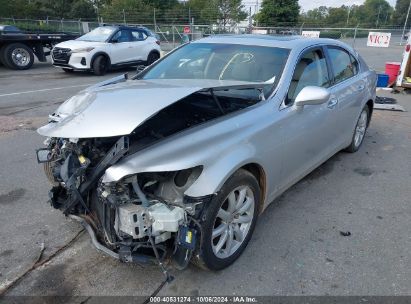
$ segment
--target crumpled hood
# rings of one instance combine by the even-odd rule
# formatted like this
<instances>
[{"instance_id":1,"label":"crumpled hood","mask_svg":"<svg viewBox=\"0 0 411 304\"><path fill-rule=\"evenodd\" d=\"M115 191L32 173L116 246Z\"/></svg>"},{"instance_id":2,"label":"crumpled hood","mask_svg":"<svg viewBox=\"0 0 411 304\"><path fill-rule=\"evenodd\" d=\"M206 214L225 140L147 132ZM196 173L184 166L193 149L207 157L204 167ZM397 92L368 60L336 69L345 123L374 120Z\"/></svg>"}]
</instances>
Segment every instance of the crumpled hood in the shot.
<instances>
[{"instance_id":1,"label":"crumpled hood","mask_svg":"<svg viewBox=\"0 0 411 304\"><path fill-rule=\"evenodd\" d=\"M120 136L130 134L133 130L162 109L195 92L207 88L214 88L237 85L245 85L251 83L235 81L200 80L129 80L114 84L106 85L110 80L89 88L72 97L62 104L50 117L50 123L38 129L37 132L41 135L49 137L74 138L86 138Z\"/></svg>"}]
</instances>

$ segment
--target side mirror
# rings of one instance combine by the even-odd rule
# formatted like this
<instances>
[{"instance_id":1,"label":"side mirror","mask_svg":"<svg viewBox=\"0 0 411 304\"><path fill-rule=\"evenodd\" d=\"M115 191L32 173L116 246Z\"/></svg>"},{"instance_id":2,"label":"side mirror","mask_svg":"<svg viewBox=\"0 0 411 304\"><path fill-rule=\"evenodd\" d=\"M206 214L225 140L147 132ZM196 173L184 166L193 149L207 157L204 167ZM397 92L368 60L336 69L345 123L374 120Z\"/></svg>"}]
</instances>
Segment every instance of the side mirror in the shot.
<instances>
[{"instance_id":1,"label":"side mirror","mask_svg":"<svg viewBox=\"0 0 411 304\"><path fill-rule=\"evenodd\" d=\"M111 43L118 43L119 42L118 39L113 39L112 38Z\"/></svg>"},{"instance_id":2,"label":"side mirror","mask_svg":"<svg viewBox=\"0 0 411 304\"><path fill-rule=\"evenodd\" d=\"M295 105L301 107L305 105L317 105L322 104L329 100L330 96L330 94L328 90L324 88L315 86L307 86L302 89L297 96L295 100Z\"/></svg>"}]
</instances>

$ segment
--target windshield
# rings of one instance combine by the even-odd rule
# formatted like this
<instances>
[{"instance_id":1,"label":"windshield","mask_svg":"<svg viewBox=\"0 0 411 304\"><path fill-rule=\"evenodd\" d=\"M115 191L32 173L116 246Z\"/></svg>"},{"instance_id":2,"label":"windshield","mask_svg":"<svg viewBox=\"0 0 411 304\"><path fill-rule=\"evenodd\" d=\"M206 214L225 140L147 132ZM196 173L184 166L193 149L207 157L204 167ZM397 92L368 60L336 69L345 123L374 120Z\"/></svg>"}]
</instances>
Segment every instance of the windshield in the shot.
<instances>
[{"instance_id":1,"label":"windshield","mask_svg":"<svg viewBox=\"0 0 411 304\"><path fill-rule=\"evenodd\" d=\"M289 50L280 48L232 44L210 43L192 43L184 46L174 52L143 73L142 79L197 79L228 80L252 82L263 82L268 81L274 78L278 82L289 54ZM274 86L270 83L270 87Z\"/></svg>"},{"instance_id":2,"label":"windshield","mask_svg":"<svg viewBox=\"0 0 411 304\"><path fill-rule=\"evenodd\" d=\"M85 41L102 42L108 41L106 40L112 35L115 30L115 28L111 27L99 27L80 37L75 40Z\"/></svg>"}]
</instances>

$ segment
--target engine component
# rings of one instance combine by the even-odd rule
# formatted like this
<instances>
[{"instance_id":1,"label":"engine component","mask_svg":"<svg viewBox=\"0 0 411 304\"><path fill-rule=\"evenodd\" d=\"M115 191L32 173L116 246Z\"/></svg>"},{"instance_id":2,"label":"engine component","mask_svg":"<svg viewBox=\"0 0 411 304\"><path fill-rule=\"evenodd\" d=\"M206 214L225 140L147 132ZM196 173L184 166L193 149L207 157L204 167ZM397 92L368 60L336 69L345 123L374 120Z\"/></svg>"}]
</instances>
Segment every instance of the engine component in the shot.
<instances>
[{"instance_id":1,"label":"engine component","mask_svg":"<svg viewBox=\"0 0 411 304\"><path fill-rule=\"evenodd\" d=\"M149 220L147 212L147 208L137 205L130 203L119 206L117 210L117 215L115 219L115 228L118 234L121 238L121 232L131 236L135 239L140 238L147 236L147 231L151 224Z\"/></svg>"},{"instance_id":2,"label":"engine component","mask_svg":"<svg viewBox=\"0 0 411 304\"><path fill-rule=\"evenodd\" d=\"M188 227L186 226L181 226L179 230L178 237L178 245L194 251L196 244L196 230Z\"/></svg>"},{"instance_id":3,"label":"engine component","mask_svg":"<svg viewBox=\"0 0 411 304\"><path fill-rule=\"evenodd\" d=\"M155 238L156 243L162 242L172 237L170 232L177 232L185 217L185 213L183 209L179 207L169 207L162 203L157 203L147 208L140 205L130 203L122 205L117 208L117 214L115 220L115 228L120 238L123 233L133 237L135 239L142 238L149 235L148 230L151 226L151 233Z\"/></svg>"},{"instance_id":4,"label":"engine component","mask_svg":"<svg viewBox=\"0 0 411 304\"><path fill-rule=\"evenodd\" d=\"M184 210L179 207L173 207L169 208L169 207L162 203L158 203L148 208L150 216L152 220L152 234L155 235L164 231L173 232L178 232L179 226L183 222L184 218Z\"/></svg>"}]
</instances>

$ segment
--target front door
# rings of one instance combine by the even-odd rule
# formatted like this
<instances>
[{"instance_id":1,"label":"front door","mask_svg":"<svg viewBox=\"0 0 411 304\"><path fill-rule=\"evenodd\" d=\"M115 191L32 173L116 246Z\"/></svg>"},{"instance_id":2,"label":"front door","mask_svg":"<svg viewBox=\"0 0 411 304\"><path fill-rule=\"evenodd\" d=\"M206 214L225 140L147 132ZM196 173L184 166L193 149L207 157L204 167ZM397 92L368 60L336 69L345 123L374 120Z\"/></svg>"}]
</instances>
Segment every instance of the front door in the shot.
<instances>
[{"instance_id":1,"label":"front door","mask_svg":"<svg viewBox=\"0 0 411 304\"><path fill-rule=\"evenodd\" d=\"M126 63L132 61L134 57L133 44L132 38L130 30L122 29L117 32L111 39L111 64L117 64Z\"/></svg>"},{"instance_id":2,"label":"front door","mask_svg":"<svg viewBox=\"0 0 411 304\"><path fill-rule=\"evenodd\" d=\"M331 95L330 99L325 103L318 105L306 105L302 107L295 106L294 102L299 92L306 86L317 86L327 88L331 87L331 76L324 53L323 48L319 47L308 50L301 56L295 68L287 95L280 111L284 138L284 154L282 169L282 187L286 188L301 178L328 158L334 149L336 120L336 101L335 96Z\"/></svg>"}]
</instances>

